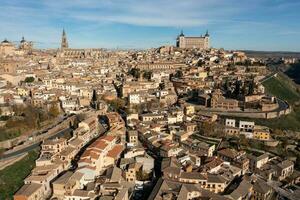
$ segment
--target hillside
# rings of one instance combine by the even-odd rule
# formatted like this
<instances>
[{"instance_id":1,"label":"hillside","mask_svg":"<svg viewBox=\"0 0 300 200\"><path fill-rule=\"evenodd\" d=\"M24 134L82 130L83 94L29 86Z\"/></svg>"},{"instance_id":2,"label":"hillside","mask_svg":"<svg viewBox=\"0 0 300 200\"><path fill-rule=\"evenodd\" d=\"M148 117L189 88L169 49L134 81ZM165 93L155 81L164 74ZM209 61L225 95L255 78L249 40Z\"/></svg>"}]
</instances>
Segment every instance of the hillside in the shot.
<instances>
[{"instance_id":1,"label":"hillside","mask_svg":"<svg viewBox=\"0 0 300 200\"><path fill-rule=\"evenodd\" d=\"M291 104L293 104L300 100L299 85L297 85L285 75L281 73L278 73L277 77L273 77L265 81L263 84L265 86L267 93L271 94L278 97L279 98L287 101Z\"/></svg>"},{"instance_id":2,"label":"hillside","mask_svg":"<svg viewBox=\"0 0 300 200\"><path fill-rule=\"evenodd\" d=\"M263 119L255 120L258 124L265 125L275 129L291 130L300 131L300 105L299 107L300 98L299 85L296 84L290 79L285 75L279 72L277 77L273 77L264 82L263 85L265 86L267 93L271 94L289 102L293 109L292 113L286 116L281 117L276 119L271 119L267 120Z\"/></svg>"},{"instance_id":3,"label":"hillside","mask_svg":"<svg viewBox=\"0 0 300 200\"><path fill-rule=\"evenodd\" d=\"M290 67L285 71L285 75L286 74L298 84L300 84L300 63L298 63L294 64L290 65Z\"/></svg>"}]
</instances>

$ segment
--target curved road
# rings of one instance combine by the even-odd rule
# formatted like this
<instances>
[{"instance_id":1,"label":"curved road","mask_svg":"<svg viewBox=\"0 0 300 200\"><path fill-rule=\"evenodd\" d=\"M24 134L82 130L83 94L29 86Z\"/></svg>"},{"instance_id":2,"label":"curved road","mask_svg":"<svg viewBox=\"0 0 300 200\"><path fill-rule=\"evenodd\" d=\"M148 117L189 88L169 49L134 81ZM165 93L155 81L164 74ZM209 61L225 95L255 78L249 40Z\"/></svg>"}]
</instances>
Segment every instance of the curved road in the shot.
<instances>
[{"instance_id":1,"label":"curved road","mask_svg":"<svg viewBox=\"0 0 300 200\"><path fill-rule=\"evenodd\" d=\"M18 150L7 154L3 154L0 156L0 160L9 158L20 155L24 153L28 152L39 147L41 142L37 142L35 143ZM68 128L64 129L58 132L54 135L48 138L50 138L51 139L56 137L60 137L71 132L72 130L71 128Z\"/></svg>"}]
</instances>

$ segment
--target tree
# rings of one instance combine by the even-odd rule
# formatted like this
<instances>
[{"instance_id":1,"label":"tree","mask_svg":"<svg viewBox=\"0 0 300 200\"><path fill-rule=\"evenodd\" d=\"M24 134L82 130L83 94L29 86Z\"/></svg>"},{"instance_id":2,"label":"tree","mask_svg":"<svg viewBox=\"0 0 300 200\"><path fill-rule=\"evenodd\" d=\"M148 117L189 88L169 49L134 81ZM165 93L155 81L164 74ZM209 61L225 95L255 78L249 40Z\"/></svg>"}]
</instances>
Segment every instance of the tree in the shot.
<instances>
[{"instance_id":1,"label":"tree","mask_svg":"<svg viewBox=\"0 0 300 200\"><path fill-rule=\"evenodd\" d=\"M226 79L224 85L223 86L224 90L226 93L227 95L229 92L230 84L228 79Z\"/></svg>"},{"instance_id":2,"label":"tree","mask_svg":"<svg viewBox=\"0 0 300 200\"><path fill-rule=\"evenodd\" d=\"M113 109L118 110L125 107L125 101L119 98L109 101L108 102L112 108L115 108Z\"/></svg>"},{"instance_id":3,"label":"tree","mask_svg":"<svg viewBox=\"0 0 300 200\"><path fill-rule=\"evenodd\" d=\"M95 89L93 91L92 100L93 102L97 101L98 97L97 99L97 93Z\"/></svg>"},{"instance_id":4,"label":"tree","mask_svg":"<svg viewBox=\"0 0 300 200\"><path fill-rule=\"evenodd\" d=\"M215 124L214 123L204 122L202 126L203 134L207 136L211 136L214 132L215 128Z\"/></svg>"},{"instance_id":5,"label":"tree","mask_svg":"<svg viewBox=\"0 0 300 200\"><path fill-rule=\"evenodd\" d=\"M161 90L165 89L165 83L163 82L159 84L160 91Z\"/></svg>"},{"instance_id":6,"label":"tree","mask_svg":"<svg viewBox=\"0 0 300 200\"><path fill-rule=\"evenodd\" d=\"M180 70L178 70L175 75L176 78L182 78L183 76L183 72Z\"/></svg>"},{"instance_id":7,"label":"tree","mask_svg":"<svg viewBox=\"0 0 300 200\"><path fill-rule=\"evenodd\" d=\"M53 103L50 108L49 110L49 114L53 117L56 117L60 114L59 109L57 105L58 104Z\"/></svg>"},{"instance_id":8,"label":"tree","mask_svg":"<svg viewBox=\"0 0 300 200\"><path fill-rule=\"evenodd\" d=\"M145 181L150 180L151 176L150 177L151 174L146 173L141 170L137 171L136 174L137 180L141 181Z\"/></svg>"},{"instance_id":9,"label":"tree","mask_svg":"<svg viewBox=\"0 0 300 200\"><path fill-rule=\"evenodd\" d=\"M244 147L249 147L249 142L247 138L246 139L245 135L240 135L239 142L240 145Z\"/></svg>"},{"instance_id":10,"label":"tree","mask_svg":"<svg viewBox=\"0 0 300 200\"><path fill-rule=\"evenodd\" d=\"M150 71L144 71L143 76L144 79L146 79L150 80L152 75L152 72Z\"/></svg>"},{"instance_id":11,"label":"tree","mask_svg":"<svg viewBox=\"0 0 300 200\"><path fill-rule=\"evenodd\" d=\"M253 78L249 83L248 88L248 94L251 95L254 93L254 89L255 85Z\"/></svg>"},{"instance_id":12,"label":"tree","mask_svg":"<svg viewBox=\"0 0 300 200\"><path fill-rule=\"evenodd\" d=\"M97 109L97 104L98 96L96 90L93 90L92 98L90 104L90 105L93 109Z\"/></svg>"},{"instance_id":13,"label":"tree","mask_svg":"<svg viewBox=\"0 0 300 200\"><path fill-rule=\"evenodd\" d=\"M30 83L34 82L35 78L33 77L26 77L25 80L26 83Z\"/></svg>"},{"instance_id":14,"label":"tree","mask_svg":"<svg viewBox=\"0 0 300 200\"><path fill-rule=\"evenodd\" d=\"M240 93L241 91L241 85L240 81L236 80L235 84L235 88L233 94L236 98Z\"/></svg>"},{"instance_id":15,"label":"tree","mask_svg":"<svg viewBox=\"0 0 300 200\"><path fill-rule=\"evenodd\" d=\"M140 69L134 68L133 68L129 71L129 75L130 74L137 79L139 79L141 75Z\"/></svg>"}]
</instances>

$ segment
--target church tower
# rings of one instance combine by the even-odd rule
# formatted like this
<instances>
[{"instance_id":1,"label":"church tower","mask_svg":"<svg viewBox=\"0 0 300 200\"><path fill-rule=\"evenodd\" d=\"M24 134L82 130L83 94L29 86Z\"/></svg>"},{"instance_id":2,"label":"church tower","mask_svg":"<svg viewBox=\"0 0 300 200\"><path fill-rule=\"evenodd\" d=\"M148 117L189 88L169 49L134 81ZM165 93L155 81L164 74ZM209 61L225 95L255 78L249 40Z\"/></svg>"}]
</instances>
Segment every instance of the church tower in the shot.
<instances>
[{"instance_id":1,"label":"church tower","mask_svg":"<svg viewBox=\"0 0 300 200\"><path fill-rule=\"evenodd\" d=\"M205 49L209 49L210 47L210 36L208 32L208 30L207 30L205 35L204 36L204 47Z\"/></svg>"},{"instance_id":2,"label":"church tower","mask_svg":"<svg viewBox=\"0 0 300 200\"><path fill-rule=\"evenodd\" d=\"M63 30L61 44L61 49L65 49L69 47L68 46L67 37L64 28Z\"/></svg>"}]
</instances>

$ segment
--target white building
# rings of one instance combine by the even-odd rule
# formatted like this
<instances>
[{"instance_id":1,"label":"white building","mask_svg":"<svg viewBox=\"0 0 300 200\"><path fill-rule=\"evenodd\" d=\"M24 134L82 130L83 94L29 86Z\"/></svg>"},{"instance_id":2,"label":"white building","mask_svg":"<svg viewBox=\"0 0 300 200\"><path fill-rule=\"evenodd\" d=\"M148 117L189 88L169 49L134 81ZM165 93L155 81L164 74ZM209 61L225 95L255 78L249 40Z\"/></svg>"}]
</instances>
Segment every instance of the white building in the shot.
<instances>
[{"instance_id":1,"label":"white building","mask_svg":"<svg viewBox=\"0 0 300 200\"><path fill-rule=\"evenodd\" d=\"M232 127L236 127L236 120L234 119L226 119L225 122L225 126Z\"/></svg>"},{"instance_id":2,"label":"white building","mask_svg":"<svg viewBox=\"0 0 300 200\"><path fill-rule=\"evenodd\" d=\"M251 138L253 137L253 133L255 124L254 122L242 121L240 121L239 126L240 130L240 134L244 134L246 137L247 138Z\"/></svg>"}]
</instances>

